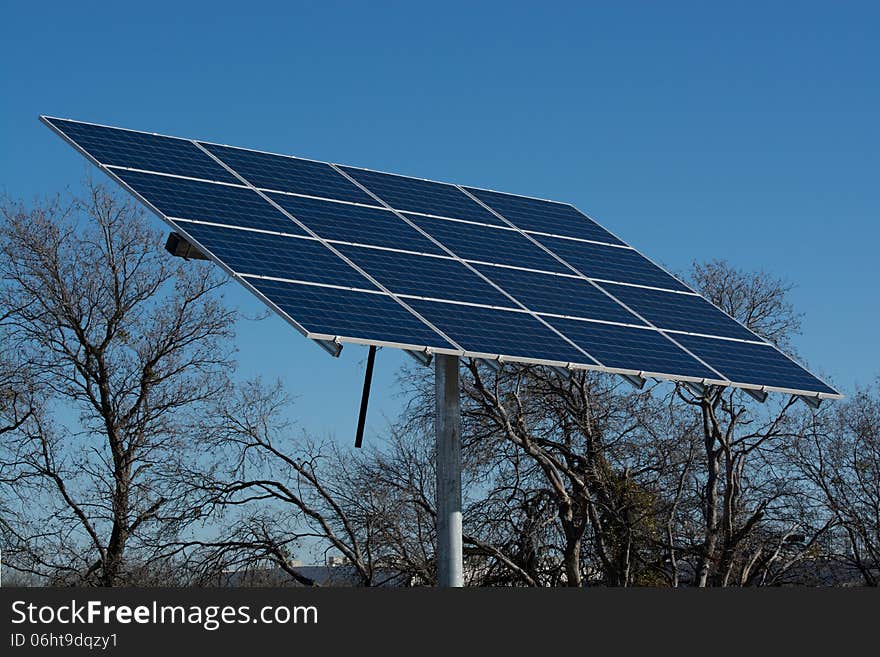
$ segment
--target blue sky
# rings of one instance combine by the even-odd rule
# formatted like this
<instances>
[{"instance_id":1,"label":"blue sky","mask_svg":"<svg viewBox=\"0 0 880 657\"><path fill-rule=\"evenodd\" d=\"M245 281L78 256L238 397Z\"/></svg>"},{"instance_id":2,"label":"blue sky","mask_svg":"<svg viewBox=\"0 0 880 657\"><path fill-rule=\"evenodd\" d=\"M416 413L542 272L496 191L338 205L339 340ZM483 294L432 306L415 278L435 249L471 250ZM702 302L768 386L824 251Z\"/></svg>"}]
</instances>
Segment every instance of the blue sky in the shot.
<instances>
[{"instance_id":1,"label":"blue sky","mask_svg":"<svg viewBox=\"0 0 880 657\"><path fill-rule=\"evenodd\" d=\"M653 258L678 271L695 259L725 258L742 268L762 268L795 282L794 302L805 315L804 334L796 344L809 365L848 391L880 374L880 347L877 340L880 222L880 48L876 35L880 6L876 3L514 3L306 3L216 2L193 8L187 3L37 3L5 0L0 31L0 192L27 199L78 186L88 168L83 159L36 120L41 113L245 146L572 202ZM306 428L349 440L356 424L364 350L350 345L336 362L278 319L241 325L238 342L243 373L282 377L299 400L297 415ZM405 356L387 349L379 353L369 430L378 431L398 409L393 378ZM258 303L237 289L232 296L244 311L258 311Z\"/></svg>"}]
</instances>

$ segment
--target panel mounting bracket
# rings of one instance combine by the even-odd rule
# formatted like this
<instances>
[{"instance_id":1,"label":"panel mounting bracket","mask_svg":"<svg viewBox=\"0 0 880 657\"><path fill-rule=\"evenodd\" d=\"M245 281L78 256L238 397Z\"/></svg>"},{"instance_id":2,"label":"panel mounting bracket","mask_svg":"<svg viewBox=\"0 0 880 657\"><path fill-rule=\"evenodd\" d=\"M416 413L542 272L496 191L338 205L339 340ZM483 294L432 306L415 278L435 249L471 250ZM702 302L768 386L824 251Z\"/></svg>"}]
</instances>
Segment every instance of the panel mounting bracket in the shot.
<instances>
[{"instance_id":1,"label":"panel mounting bracket","mask_svg":"<svg viewBox=\"0 0 880 657\"><path fill-rule=\"evenodd\" d=\"M569 368L560 366L550 366L550 369L554 371L561 376L564 380L568 380L571 376L571 371Z\"/></svg>"},{"instance_id":2,"label":"panel mounting bracket","mask_svg":"<svg viewBox=\"0 0 880 657\"><path fill-rule=\"evenodd\" d=\"M483 358L478 360L482 361L481 362L494 372L500 372L502 368L503 363L498 359L491 359Z\"/></svg>"},{"instance_id":3,"label":"panel mounting bracket","mask_svg":"<svg viewBox=\"0 0 880 657\"><path fill-rule=\"evenodd\" d=\"M427 348L423 350L412 350L408 349L404 351L415 360L420 364L424 366L428 366L432 363L433 356Z\"/></svg>"},{"instance_id":4,"label":"panel mounting bracket","mask_svg":"<svg viewBox=\"0 0 880 657\"><path fill-rule=\"evenodd\" d=\"M619 374L620 377L635 388L640 390L643 389L648 379L638 375L623 374Z\"/></svg>"},{"instance_id":5,"label":"panel mounting bracket","mask_svg":"<svg viewBox=\"0 0 880 657\"><path fill-rule=\"evenodd\" d=\"M757 389L742 388L743 392L744 392L754 399L760 403L764 403L768 398L768 394L765 390Z\"/></svg>"},{"instance_id":6,"label":"panel mounting bracket","mask_svg":"<svg viewBox=\"0 0 880 657\"><path fill-rule=\"evenodd\" d=\"M683 384L691 393L698 397L705 397L707 392L707 386L701 383L688 381L683 382Z\"/></svg>"},{"instance_id":7,"label":"panel mounting bracket","mask_svg":"<svg viewBox=\"0 0 880 657\"><path fill-rule=\"evenodd\" d=\"M798 395L798 397L812 409L816 410L821 406L822 400L820 397L816 396Z\"/></svg>"},{"instance_id":8,"label":"panel mounting bracket","mask_svg":"<svg viewBox=\"0 0 880 657\"><path fill-rule=\"evenodd\" d=\"M173 256L182 258L186 260L208 260L209 258L181 235L176 232L170 232L166 241L164 248Z\"/></svg>"},{"instance_id":9,"label":"panel mounting bracket","mask_svg":"<svg viewBox=\"0 0 880 657\"><path fill-rule=\"evenodd\" d=\"M335 340L312 339L312 340L333 357L339 357L343 348L343 345Z\"/></svg>"}]
</instances>

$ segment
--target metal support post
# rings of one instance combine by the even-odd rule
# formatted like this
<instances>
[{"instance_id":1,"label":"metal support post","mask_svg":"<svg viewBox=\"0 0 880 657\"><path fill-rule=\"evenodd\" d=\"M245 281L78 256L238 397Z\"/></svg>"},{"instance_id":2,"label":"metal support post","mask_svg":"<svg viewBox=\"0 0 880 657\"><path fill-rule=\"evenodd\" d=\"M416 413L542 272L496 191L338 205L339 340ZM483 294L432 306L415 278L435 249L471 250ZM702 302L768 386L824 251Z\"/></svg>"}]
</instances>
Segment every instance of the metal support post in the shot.
<instances>
[{"instance_id":1,"label":"metal support post","mask_svg":"<svg viewBox=\"0 0 880 657\"><path fill-rule=\"evenodd\" d=\"M436 466L437 546L436 556L439 587L463 587L462 510L461 477L461 432L459 386L459 356L435 354L435 398Z\"/></svg>"}]
</instances>

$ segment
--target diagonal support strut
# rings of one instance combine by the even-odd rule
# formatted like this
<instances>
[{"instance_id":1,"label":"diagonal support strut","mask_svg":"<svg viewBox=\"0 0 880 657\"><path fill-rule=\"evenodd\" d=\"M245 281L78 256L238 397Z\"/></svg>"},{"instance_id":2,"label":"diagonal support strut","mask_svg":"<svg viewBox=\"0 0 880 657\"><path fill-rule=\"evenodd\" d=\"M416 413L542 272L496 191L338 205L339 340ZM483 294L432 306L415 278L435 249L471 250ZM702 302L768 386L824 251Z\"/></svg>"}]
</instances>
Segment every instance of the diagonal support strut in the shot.
<instances>
[{"instance_id":1,"label":"diagonal support strut","mask_svg":"<svg viewBox=\"0 0 880 657\"><path fill-rule=\"evenodd\" d=\"M376 350L376 346L370 345L367 360L359 417L355 441L355 448L362 448L363 435L364 431L369 399Z\"/></svg>"}]
</instances>

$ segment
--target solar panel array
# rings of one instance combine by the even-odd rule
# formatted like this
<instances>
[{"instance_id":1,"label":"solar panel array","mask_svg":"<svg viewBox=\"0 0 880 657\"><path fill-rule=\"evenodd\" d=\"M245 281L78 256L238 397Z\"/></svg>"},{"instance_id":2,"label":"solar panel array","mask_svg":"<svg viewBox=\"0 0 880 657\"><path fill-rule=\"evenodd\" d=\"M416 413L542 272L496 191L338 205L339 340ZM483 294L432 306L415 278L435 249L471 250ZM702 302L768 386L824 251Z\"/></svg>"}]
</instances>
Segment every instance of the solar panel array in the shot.
<instances>
[{"instance_id":1,"label":"solar panel array","mask_svg":"<svg viewBox=\"0 0 880 657\"><path fill-rule=\"evenodd\" d=\"M404 349L607 371L632 375L790 392L818 397L838 397L837 392L571 205L550 201L244 149L48 117L40 118L307 336L316 340L396 346Z\"/></svg>"}]
</instances>

